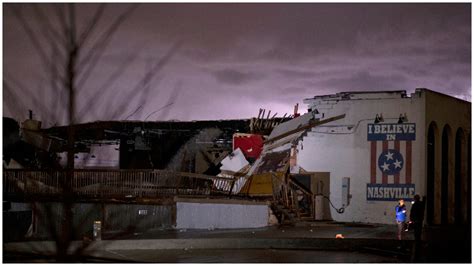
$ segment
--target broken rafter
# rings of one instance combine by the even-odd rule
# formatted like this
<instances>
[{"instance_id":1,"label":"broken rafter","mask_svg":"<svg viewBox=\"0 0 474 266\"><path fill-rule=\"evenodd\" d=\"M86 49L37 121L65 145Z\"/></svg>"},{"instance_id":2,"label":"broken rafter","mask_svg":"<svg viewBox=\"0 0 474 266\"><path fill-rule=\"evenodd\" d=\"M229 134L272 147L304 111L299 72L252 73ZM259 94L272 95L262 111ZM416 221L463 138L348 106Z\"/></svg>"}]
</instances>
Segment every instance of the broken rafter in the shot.
<instances>
[{"instance_id":1,"label":"broken rafter","mask_svg":"<svg viewBox=\"0 0 474 266\"><path fill-rule=\"evenodd\" d=\"M269 121L270 117L271 111L270 109L267 115L266 121L264 121L265 123L264 122L264 127L266 130L269 126L269 123L270 119Z\"/></svg>"},{"instance_id":2,"label":"broken rafter","mask_svg":"<svg viewBox=\"0 0 474 266\"><path fill-rule=\"evenodd\" d=\"M262 116L262 117L260 121L260 126L259 126L261 130L264 130L265 124L265 118L266 112L265 114L266 109L265 108Z\"/></svg>"},{"instance_id":3,"label":"broken rafter","mask_svg":"<svg viewBox=\"0 0 474 266\"><path fill-rule=\"evenodd\" d=\"M279 135L271 139L264 141L264 145L283 138L298 132L317 126L331 122L341 119L345 117L345 114L341 114L343 115L340 115L323 120L321 120L314 122L308 124L299 128L294 129Z\"/></svg>"}]
</instances>

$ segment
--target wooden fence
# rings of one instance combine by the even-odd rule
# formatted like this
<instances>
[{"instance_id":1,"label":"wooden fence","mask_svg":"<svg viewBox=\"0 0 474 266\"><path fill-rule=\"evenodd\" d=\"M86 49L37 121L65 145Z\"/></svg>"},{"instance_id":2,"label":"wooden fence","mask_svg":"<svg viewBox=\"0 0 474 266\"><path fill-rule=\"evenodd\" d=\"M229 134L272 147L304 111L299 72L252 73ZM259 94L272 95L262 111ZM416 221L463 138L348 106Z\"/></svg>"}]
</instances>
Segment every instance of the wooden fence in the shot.
<instances>
[{"instance_id":1,"label":"wooden fence","mask_svg":"<svg viewBox=\"0 0 474 266\"><path fill-rule=\"evenodd\" d=\"M3 169L3 192L4 198L41 197L59 197L64 195L63 191L71 191L75 197L84 198L157 198L178 195L200 195L229 194L235 182L235 178L227 178L191 173L176 172L159 170L74 170L72 180L67 180L67 171L59 171L12 169ZM69 185L70 189L66 189Z\"/></svg>"}]
</instances>

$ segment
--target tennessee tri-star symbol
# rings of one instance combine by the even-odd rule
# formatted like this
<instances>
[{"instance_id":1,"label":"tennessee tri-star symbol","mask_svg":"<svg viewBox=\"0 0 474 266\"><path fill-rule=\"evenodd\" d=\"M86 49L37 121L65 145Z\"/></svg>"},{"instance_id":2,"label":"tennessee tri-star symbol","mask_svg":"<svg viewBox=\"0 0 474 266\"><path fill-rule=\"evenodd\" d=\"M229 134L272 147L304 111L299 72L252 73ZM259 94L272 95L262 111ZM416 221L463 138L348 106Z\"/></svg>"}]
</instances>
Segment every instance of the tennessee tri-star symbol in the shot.
<instances>
[{"instance_id":1,"label":"tennessee tri-star symbol","mask_svg":"<svg viewBox=\"0 0 474 266\"><path fill-rule=\"evenodd\" d=\"M389 175L393 175L397 174L403 169L404 161L403 157L401 153L397 151L392 149L389 149L381 153L378 159L378 166L380 170L381 171L385 174Z\"/></svg>"}]
</instances>

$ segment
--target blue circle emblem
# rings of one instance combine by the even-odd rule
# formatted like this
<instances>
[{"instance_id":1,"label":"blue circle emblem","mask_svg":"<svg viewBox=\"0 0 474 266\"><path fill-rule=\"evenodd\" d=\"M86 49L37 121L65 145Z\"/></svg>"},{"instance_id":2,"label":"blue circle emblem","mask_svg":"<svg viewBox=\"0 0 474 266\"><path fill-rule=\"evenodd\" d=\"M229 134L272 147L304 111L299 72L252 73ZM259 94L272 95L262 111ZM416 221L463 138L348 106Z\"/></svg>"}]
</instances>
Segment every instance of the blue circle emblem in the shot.
<instances>
[{"instance_id":1,"label":"blue circle emblem","mask_svg":"<svg viewBox=\"0 0 474 266\"><path fill-rule=\"evenodd\" d=\"M378 166L382 173L389 175L394 175L399 173L403 168L404 164L404 160L402 154L398 151L393 149L389 149L381 153L378 159Z\"/></svg>"}]
</instances>

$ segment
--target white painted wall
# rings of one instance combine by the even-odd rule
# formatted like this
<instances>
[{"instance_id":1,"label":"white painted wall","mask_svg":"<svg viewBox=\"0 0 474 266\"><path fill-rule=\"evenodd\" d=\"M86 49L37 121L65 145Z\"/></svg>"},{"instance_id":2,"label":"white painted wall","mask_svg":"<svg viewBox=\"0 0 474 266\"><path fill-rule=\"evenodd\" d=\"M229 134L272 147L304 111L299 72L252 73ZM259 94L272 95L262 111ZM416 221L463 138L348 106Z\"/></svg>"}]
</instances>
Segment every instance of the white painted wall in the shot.
<instances>
[{"instance_id":1,"label":"white painted wall","mask_svg":"<svg viewBox=\"0 0 474 266\"><path fill-rule=\"evenodd\" d=\"M176 205L177 209L176 224L176 228L181 229L220 229L243 228L256 228L268 226L269 221L269 209L268 205L256 204L242 204L234 203L230 204L224 203L209 203L187 202L177 202Z\"/></svg>"},{"instance_id":2,"label":"white painted wall","mask_svg":"<svg viewBox=\"0 0 474 266\"><path fill-rule=\"evenodd\" d=\"M326 101L318 99L305 100L309 108L316 108L320 112L319 117L324 113L324 119L346 113L346 118L313 129L299 142L297 160L298 165L308 172L330 172L330 199L337 208L341 207L342 194L341 189L343 177L350 177L350 192L352 198L344 213L340 214L331 208L331 216L335 221L378 223L394 223L396 201L367 201L366 195L367 185L370 181L370 143L367 139L367 124L374 122L375 115L382 113L384 118L384 123L397 123L400 114L406 113L409 123L416 123L416 140L412 142L412 181L415 185L416 193L425 196L425 128L424 113L425 107L424 98L413 94L411 98L401 98L395 94L379 95L388 99L378 99L373 95L364 100L363 95L358 95L352 100ZM407 207L411 207L408 202Z\"/></svg>"}]
</instances>

